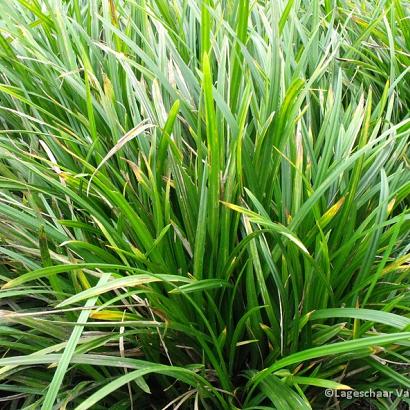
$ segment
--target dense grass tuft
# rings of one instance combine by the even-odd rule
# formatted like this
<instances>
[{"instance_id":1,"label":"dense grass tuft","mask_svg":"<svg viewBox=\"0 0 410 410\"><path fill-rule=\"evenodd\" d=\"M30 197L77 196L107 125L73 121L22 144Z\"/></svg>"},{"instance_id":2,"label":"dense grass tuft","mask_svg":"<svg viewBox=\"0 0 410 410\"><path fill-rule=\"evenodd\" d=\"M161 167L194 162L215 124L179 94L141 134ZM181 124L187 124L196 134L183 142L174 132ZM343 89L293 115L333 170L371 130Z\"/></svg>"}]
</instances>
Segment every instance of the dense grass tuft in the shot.
<instances>
[{"instance_id":1,"label":"dense grass tuft","mask_svg":"<svg viewBox=\"0 0 410 410\"><path fill-rule=\"evenodd\" d=\"M0 349L0 407L10 409L249 409L337 409L337 400L325 396L323 389L392 390L390 398L340 400L340 407L394 409L409 406L409 398L397 397L396 389L410 389L408 374L410 335L409 297L410 228L409 198L410 190L409 145L410 123L410 9L408 1L286 0L12 0L0 2Z\"/></svg>"}]
</instances>

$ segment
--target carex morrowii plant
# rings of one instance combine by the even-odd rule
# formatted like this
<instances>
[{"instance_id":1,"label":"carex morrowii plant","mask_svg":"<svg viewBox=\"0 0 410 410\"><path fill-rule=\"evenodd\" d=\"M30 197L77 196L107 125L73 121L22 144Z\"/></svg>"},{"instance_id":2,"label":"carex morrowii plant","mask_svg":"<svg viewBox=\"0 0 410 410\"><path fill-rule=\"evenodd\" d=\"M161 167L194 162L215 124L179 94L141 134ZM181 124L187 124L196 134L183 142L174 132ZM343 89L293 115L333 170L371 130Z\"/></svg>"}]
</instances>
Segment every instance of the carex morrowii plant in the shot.
<instances>
[{"instance_id":1,"label":"carex morrowii plant","mask_svg":"<svg viewBox=\"0 0 410 410\"><path fill-rule=\"evenodd\" d=\"M410 176L408 153L410 126L410 17L408 1L286 0L3 0L0 5L0 374L1 407L9 409L244 409L405 408L407 404L409 346ZM366 391L370 388L391 393L379 398L326 398L324 389Z\"/></svg>"}]
</instances>

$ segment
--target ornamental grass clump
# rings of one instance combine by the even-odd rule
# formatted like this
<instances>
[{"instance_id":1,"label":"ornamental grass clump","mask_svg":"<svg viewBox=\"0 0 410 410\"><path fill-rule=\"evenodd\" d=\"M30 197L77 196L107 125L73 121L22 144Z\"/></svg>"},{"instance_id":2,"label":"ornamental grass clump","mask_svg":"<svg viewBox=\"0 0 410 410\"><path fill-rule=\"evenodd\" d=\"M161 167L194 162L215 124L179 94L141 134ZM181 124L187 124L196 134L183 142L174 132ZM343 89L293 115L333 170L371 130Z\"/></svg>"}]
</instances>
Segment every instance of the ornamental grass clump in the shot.
<instances>
[{"instance_id":1,"label":"ornamental grass clump","mask_svg":"<svg viewBox=\"0 0 410 410\"><path fill-rule=\"evenodd\" d=\"M410 216L409 207L410 8L408 1L287 0L12 0L0 2L0 374L1 408L9 409L297 409L358 408L397 409L408 407L409 371L410 324L409 309ZM382 397L339 396L335 392L348 389L390 392Z\"/></svg>"}]
</instances>

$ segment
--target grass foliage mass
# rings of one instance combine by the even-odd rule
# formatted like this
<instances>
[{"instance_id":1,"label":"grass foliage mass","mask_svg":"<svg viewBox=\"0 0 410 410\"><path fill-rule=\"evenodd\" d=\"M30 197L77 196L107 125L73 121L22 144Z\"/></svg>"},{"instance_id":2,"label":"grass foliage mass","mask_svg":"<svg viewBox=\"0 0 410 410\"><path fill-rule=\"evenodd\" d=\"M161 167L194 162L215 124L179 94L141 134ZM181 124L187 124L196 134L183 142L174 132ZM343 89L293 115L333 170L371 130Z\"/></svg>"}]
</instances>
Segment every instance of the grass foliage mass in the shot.
<instances>
[{"instance_id":1,"label":"grass foliage mass","mask_svg":"<svg viewBox=\"0 0 410 410\"><path fill-rule=\"evenodd\" d=\"M395 389L409 389L410 306L409 301L410 224L409 201L410 187L409 146L410 122L410 5L405 0L2 0L0 8L0 408L9 409L274 409L374 408L397 409L408 407L410 399L398 396ZM391 397L349 400L326 398L323 389L368 389L392 391Z\"/></svg>"}]
</instances>

